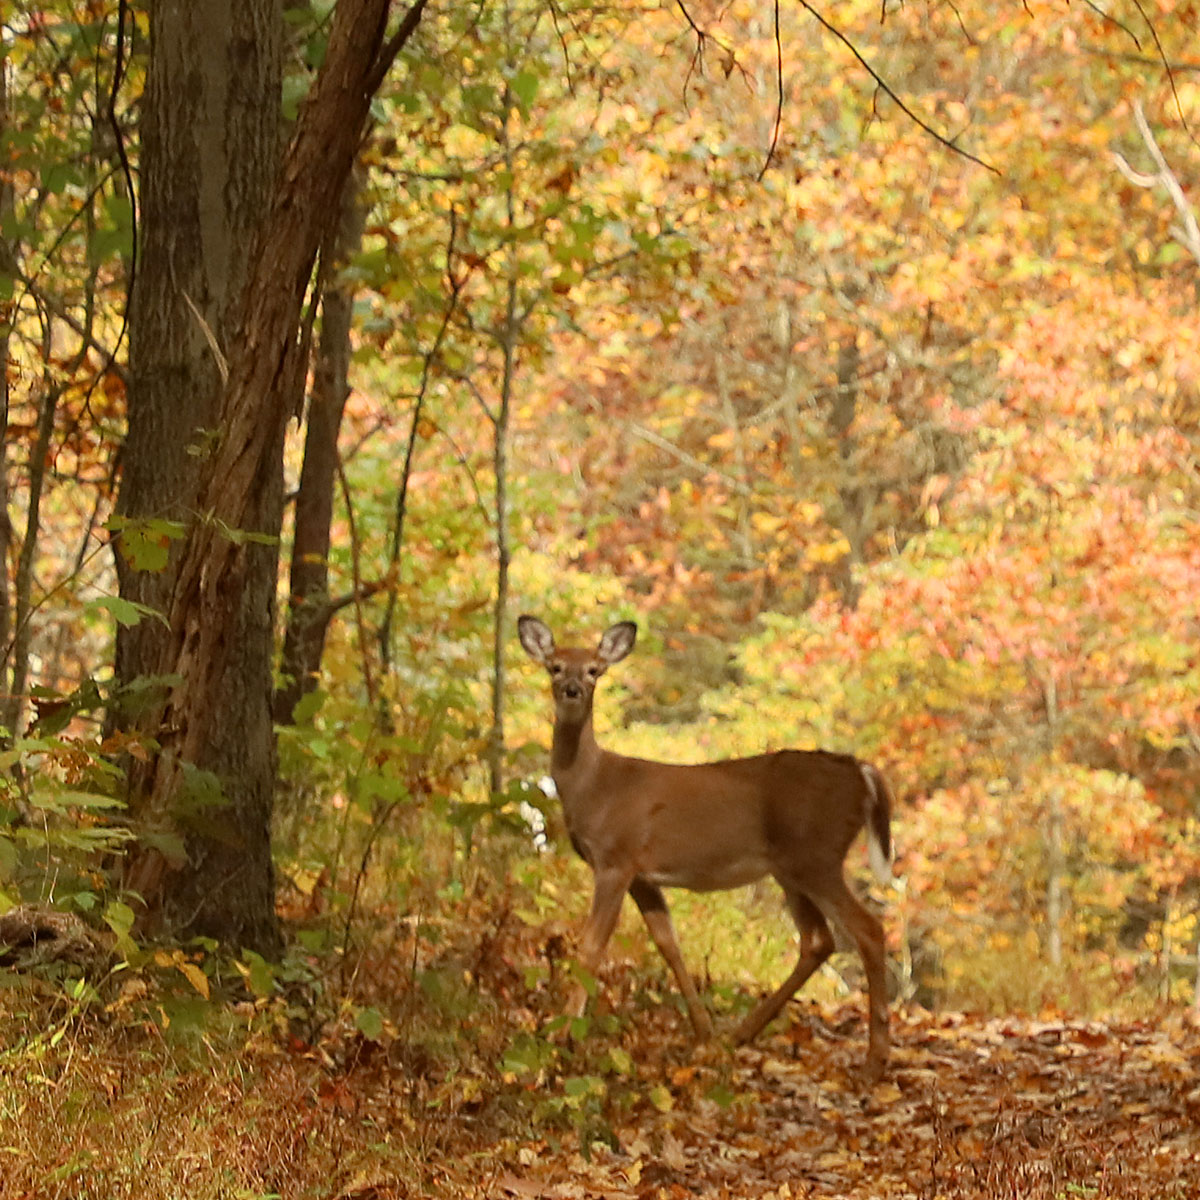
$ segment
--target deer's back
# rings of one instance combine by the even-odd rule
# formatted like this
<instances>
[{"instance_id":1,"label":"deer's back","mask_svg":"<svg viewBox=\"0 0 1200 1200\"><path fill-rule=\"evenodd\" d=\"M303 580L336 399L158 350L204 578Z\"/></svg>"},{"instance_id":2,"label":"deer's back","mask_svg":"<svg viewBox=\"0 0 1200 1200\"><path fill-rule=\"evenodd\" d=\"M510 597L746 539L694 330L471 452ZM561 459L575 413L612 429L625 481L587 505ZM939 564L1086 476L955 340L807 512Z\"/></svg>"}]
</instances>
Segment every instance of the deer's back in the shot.
<instances>
[{"instance_id":1,"label":"deer's back","mask_svg":"<svg viewBox=\"0 0 1200 1200\"><path fill-rule=\"evenodd\" d=\"M785 751L700 765L664 764L612 754L602 754L584 797L567 792L563 798L573 842L586 859L597 869L610 861L632 861L639 876L659 885L711 891L744 885L766 875L827 869L833 856L838 870L849 846L863 823L865 784L860 765L854 757L822 751Z\"/></svg>"}]
</instances>

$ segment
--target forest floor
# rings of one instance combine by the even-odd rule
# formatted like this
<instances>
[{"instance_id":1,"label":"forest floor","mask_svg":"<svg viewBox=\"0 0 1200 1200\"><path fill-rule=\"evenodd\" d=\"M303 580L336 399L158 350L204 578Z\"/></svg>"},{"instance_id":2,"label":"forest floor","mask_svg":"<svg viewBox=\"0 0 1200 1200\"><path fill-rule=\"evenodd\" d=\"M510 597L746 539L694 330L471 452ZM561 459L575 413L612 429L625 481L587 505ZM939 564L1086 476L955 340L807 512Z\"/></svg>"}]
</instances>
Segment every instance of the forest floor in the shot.
<instances>
[{"instance_id":1,"label":"forest floor","mask_svg":"<svg viewBox=\"0 0 1200 1200\"><path fill-rule=\"evenodd\" d=\"M393 1001L387 1010L344 1007L307 1026L297 1005L189 997L184 973L165 973L184 987L167 995L160 977L126 980L108 1003L82 1008L29 985L0 989L0 1196L5 1200L115 1200L119 1197L392 1199L402 1197L684 1200L689 1197L979 1198L1191 1200L1200 1195L1200 1022L1178 1008L1135 1022L980 1017L898 1008L892 1013L893 1057L881 1083L862 1084L865 1026L862 998L834 1006L795 1001L774 1034L738 1051L719 1043L696 1048L660 977L616 963L605 975L603 1014L580 1044L560 1043L537 1032L556 1000L527 957L520 963L491 944L471 964L401 980L400 955L378 965L373 987Z\"/></svg>"}]
</instances>

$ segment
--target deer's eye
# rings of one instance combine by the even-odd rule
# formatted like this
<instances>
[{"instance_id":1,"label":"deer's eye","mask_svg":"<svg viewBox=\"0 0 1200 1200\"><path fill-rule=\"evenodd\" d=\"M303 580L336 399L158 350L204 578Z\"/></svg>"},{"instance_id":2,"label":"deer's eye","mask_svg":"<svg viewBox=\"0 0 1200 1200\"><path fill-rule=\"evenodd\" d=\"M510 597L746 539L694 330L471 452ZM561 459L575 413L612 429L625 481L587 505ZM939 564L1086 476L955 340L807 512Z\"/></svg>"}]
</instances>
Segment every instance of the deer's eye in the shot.
<instances>
[{"instance_id":1,"label":"deer's eye","mask_svg":"<svg viewBox=\"0 0 1200 1200\"><path fill-rule=\"evenodd\" d=\"M601 673L601 670L598 666L590 665L586 668L585 672L588 678L594 680L598 678Z\"/></svg>"},{"instance_id":2,"label":"deer's eye","mask_svg":"<svg viewBox=\"0 0 1200 1200\"><path fill-rule=\"evenodd\" d=\"M550 673L554 676L561 675L564 669L563 665L557 661L550 664L549 669Z\"/></svg>"}]
</instances>

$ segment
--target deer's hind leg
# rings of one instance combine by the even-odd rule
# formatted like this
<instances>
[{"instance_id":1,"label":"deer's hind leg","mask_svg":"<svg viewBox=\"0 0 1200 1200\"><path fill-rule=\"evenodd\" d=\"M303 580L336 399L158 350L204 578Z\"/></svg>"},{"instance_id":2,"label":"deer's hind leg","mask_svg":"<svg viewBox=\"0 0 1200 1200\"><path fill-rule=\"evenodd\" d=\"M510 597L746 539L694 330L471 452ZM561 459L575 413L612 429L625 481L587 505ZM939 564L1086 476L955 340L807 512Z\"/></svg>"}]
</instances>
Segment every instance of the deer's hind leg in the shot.
<instances>
[{"instance_id":1,"label":"deer's hind leg","mask_svg":"<svg viewBox=\"0 0 1200 1200\"><path fill-rule=\"evenodd\" d=\"M804 893L781 881L789 908L800 934L800 957L794 969L776 991L761 1001L736 1030L735 1039L740 1043L751 1041L780 1012L791 998L833 951L834 939L822 912Z\"/></svg>"},{"instance_id":2,"label":"deer's hind leg","mask_svg":"<svg viewBox=\"0 0 1200 1200\"><path fill-rule=\"evenodd\" d=\"M880 921L854 894L840 873L822 889L819 898L832 917L843 926L855 942L867 977L869 1004L869 1046L867 1068L868 1079L874 1080L880 1076L889 1054L890 1044L884 931Z\"/></svg>"}]
</instances>

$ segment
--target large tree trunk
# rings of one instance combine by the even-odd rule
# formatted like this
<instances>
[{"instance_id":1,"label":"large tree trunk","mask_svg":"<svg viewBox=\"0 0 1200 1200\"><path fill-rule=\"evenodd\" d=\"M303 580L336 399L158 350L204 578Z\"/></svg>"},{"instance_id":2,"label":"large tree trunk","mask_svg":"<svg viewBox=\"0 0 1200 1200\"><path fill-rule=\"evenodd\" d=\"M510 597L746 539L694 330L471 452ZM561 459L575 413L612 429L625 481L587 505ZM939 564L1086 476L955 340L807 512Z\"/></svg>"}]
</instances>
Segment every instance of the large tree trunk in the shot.
<instances>
[{"instance_id":1,"label":"large tree trunk","mask_svg":"<svg viewBox=\"0 0 1200 1200\"><path fill-rule=\"evenodd\" d=\"M225 791L223 809L199 808L206 825L190 830L187 865L173 873L153 850L136 857L130 877L148 901L186 920L187 928L269 949L275 935L268 842L273 776L256 757L238 763L222 741L233 737L237 751L270 742L270 660L247 642L244 615L255 602L258 571L268 550L273 564L276 550L261 543L277 535L283 430L292 413L301 347L300 318L317 251L349 175L371 98L390 62L418 24L425 0L416 0L395 36L383 46L389 0L340 0L333 13L326 57L302 110L279 176L272 203L249 256L250 275L235 334L229 344L229 377L223 392L216 444L204 462L195 520L184 543L169 609L169 634L158 671L175 679L156 723L160 746L145 780L147 815L154 819L195 809L198 774L216 760L234 767L230 775L217 775ZM248 655L255 663L255 727L234 729L228 687Z\"/></svg>"},{"instance_id":2,"label":"large tree trunk","mask_svg":"<svg viewBox=\"0 0 1200 1200\"><path fill-rule=\"evenodd\" d=\"M128 427L118 514L128 520L165 519L187 526L195 519L205 465L214 453L220 425L221 371L209 335L226 354L237 335L253 240L268 208L282 149L280 102L283 22L281 0L159 0L151 8L151 53L142 123L141 255L130 314L131 362ZM146 827L165 826L182 835L187 855L168 892L155 894L154 880L136 869L127 880L173 928L270 950L277 945L268 826L275 771L270 699L277 547L282 501L281 472L266 473L249 501L241 527L269 536L246 549L244 577L226 599L224 632L233 651L220 664L220 700L209 714L206 737L192 758L189 795L175 796L169 810L132 795L133 816ZM170 632L160 621L146 620L118 634L115 671L122 686L161 673L169 660ZM137 571L117 546L121 596L169 613L181 555L174 551L164 571ZM271 452L279 458L282 435L275 435Z\"/></svg>"},{"instance_id":3,"label":"large tree trunk","mask_svg":"<svg viewBox=\"0 0 1200 1200\"><path fill-rule=\"evenodd\" d=\"M141 125L141 240L138 270L130 313L129 425L122 456L122 479L118 507L119 516L186 522L194 515L204 456L215 438L222 386L218 363L189 299L226 353L236 330L253 237L266 211L279 160L282 14L280 0L162 0L151 7L150 60ZM117 676L123 684L156 671L168 633L160 622L148 621L117 631ZM174 584L177 554L163 571L135 571L120 552L117 557L122 595L165 613Z\"/></svg>"}]
</instances>

